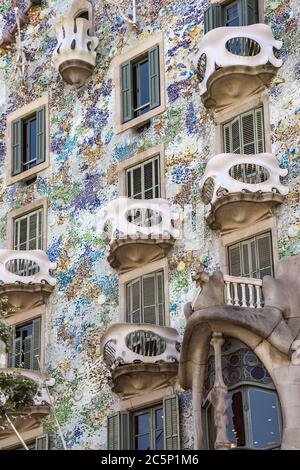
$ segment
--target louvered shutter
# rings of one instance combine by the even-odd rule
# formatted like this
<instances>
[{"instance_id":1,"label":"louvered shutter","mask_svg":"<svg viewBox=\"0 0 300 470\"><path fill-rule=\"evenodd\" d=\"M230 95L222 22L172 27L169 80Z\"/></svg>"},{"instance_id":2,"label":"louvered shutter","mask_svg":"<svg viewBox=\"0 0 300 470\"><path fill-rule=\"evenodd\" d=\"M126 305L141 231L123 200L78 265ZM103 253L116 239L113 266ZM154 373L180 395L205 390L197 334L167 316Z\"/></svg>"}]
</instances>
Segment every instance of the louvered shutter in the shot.
<instances>
[{"instance_id":1,"label":"louvered shutter","mask_svg":"<svg viewBox=\"0 0 300 470\"><path fill-rule=\"evenodd\" d=\"M156 317L156 306L155 283L155 274L151 274L149 275L143 276L142 281L142 287L143 309L143 323L157 324Z\"/></svg>"},{"instance_id":2,"label":"louvered shutter","mask_svg":"<svg viewBox=\"0 0 300 470\"><path fill-rule=\"evenodd\" d=\"M23 124L21 119L12 122L12 175L14 176L20 174L23 170L23 163L22 154L23 150L22 146L23 142Z\"/></svg>"},{"instance_id":3,"label":"louvered shutter","mask_svg":"<svg viewBox=\"0 0 300 470\"><path fill-rule=\"evenodd\" d=\"M250 241L249 246L251 258L251 271L250 276L255 278L259 277L258 274L257 252L256 247L256 241L257 240L253 239L251 240Z\"/></svg>"},{"instance_id":4,"label":"louvered shutter","mask_svg":"<svg viewBox=\"0 0 300 470\"><path fill-rule=\"evenodd\" d=\"M271 234L267 233L256 237L256 241L258 258L258 276L261 280L265 275L273 275L273 263Z\"/></svg>"},{"instance_id":5,"label":"louvered shutter","mask_svg":"<svg viewBox=\"0 0 300 470\"><path fill-rule=\"evenodd\" d=\"M37 148L36 163L37 165L42 163L45 161L46 147L46 109L44 105L43 107L39 108L36 113L36 121L37 119L36 128L36 150Z\"/></svg>"},{"instance_id":6,"label":"louvered shutter","mask_svg":"<svg viewBox=\"0 0 300 470\"><path fill-rule=\"evenodd\" d=\"M33 319L33 323L32 330L33 331L32 338L32 366L33 370L39 370L38 357L40 361L41 347L41 319L39 318L34 320Z\"/></svg>"},{"instance_id":7,"label":"louvered shutter","mask_svg":"<svg viewBox=\"0 0 300 470\"><path fill-rule=\"evenodd\" d=\"M160 105L160 81L159 58L159 46L156 46L149 50L148 54L149 62L149 90L150 106L150 110Z\"/></svg>"},{"instance_id":8,"label":"louvered shutter","mask_svg":"<svg viewBox=\"0 0 300 470\"><path fill-rule=\"evenodd\" d=\"M232 153L239 154L241 153L241 138L240 119L238 118L231 123L231 136L232 144L231 142L232 148Z\"/></svg>"},{"instance_id":9,"label":"louvered shutter","mask_svg":"<svg viewBox=\"0 0 300 470\"><path fill-rule=\"evenodd\" d=\"M180 440L179 417L179 407L178 396L171 396L164 398L163 402L164 416L164 444L165 450L180 450Z\"/></svg>"},{"instance_id":10,"label":"louvered shutter","mask_svg":"<svg viewBox=\"0 0 300 470\"><path fill-rule=\"evenodd\" d=\"M13 345L13 350L12 367L13 367L17 368L22 367L22 339L20 338L14 338Z\"/></svg>"},{"instance_id":11,"label":"louvered shutter","mask_svg":"<svg viewBox=\"0 0 300 470\"><path fill-rule=\"evenodd\" d=\"M140 199L143 198L143 193L142 195L143 190L142 183L142 167L140 166L138 167L133 169L132 174L133 186L132 197L136 199Z\"/></svg>"},{"instance_id":12,"label":"louvered shutter","mask_svg":"<svg viewBox=\"0 0 300 470\"><path fill-rule=\"evenodd\" d=\"M242 19L242 23L240 25L245 26L258 23L258 0L239 0L241 5Z\"/></svg>"},{"instance_id":13,"label":"louvered shutter","mask_svg":"<svg viewBox=\"0 0 300 470\"><path fill-rule=\"evenodd\" d=\"M111 414L107 419L107 446L108 450L120 450L120 412L116 412L118 413Z\"/></svg>"},{"instance_id":14,"label":"louvered shutter","mask_svg":"<svg viewBox=\"0 0 300 470\"><path fill-rule=\"evenodd\" d=\"M222 10L221 5L217 4L211 4L207 10L205 10L204 15L204 32L205 34L211 30L216 28L222 26Z\"/></svg>"},{"instance_id":15,"label":"louvered shutter","mask_svg":"<svg viewBox=\"0 0 300 470\"><path fill-rule=\"evenodd\" d=\"M107 446L108 450L130 450L130 440L131 436L130 427L130 414L127 412L118 412L110 415L107 419Z\"/></svg>"},{"instance_id":16,"label":"louvered shutter","mask_svg":"<svg viewBox=\"0 0 300 470\"><path fill-rule=\"evenodd\" d=\"M229 247L229 263L230 275L235 276L241 276L242 272L241 265L241 257L240 244Z\"/></svg>"},{"instance_id":17,"label":"louvered shutter","mask_svg":"<svg viewBox=\"0 0 300 470\"><path fill-rule=\"evenodd\" d=\"M263 108L259 108L255 110L255 120L256 140L256 153L262 153L265 151L264 138L264 129L263 112Z\"/></svg>"},{"instance_id":18,"label":"louvered shutter","mask_svg":"<svg viewBox=\"0 0 300 470\"><path fill-rule=\"evenodd\" d=\"M144 199L151 199L155 197L154 190L154 185L155 187L154 181L153 160L151 160L151 161L143 165L144 179Z\"/></svg>"},{"instance_id":19,"label":"louvered shutter","mask_svg":"<svg viewBox=\"0 0 300 470\"><path fill-rule=\"evenodd\" d=\"M243 242L241 243L242 259L242 270L241 275L244 277L252 277L251 274L250 261L249 250L250 252L249 242Z\"/></svg>"},{"instance_id":20,"label":"louvered shutter","mask_svg":"<svg viewBox=\"0 0 300 470\"><path fill-rule=\"evenodd\" d=\"M242 153L247 155L256 153L255 136L255 116L254 109L253 111L246 113L242 114L241 119L242 134L243 148Z\"/></svg>"},{"instance_id":21,"label":"louvered shutter","mask_svg":"<svg viewBox=\"0 0 300 470\"><path fill-rule=\"evenodd\" d=\"M158 272L160 273L156 273L156 301L158 313L158 324L162 326L165 324L164 305L164 287L163 272Z\"/></svg>"},{"instance_id":22,"label":"louvered shutter","mask_svg":"<svg viewBox=\"0 0 300 470\"><path fill-rule=\"evenodd\" d=\"M35 449L38 450L48 450L49 448L49 436L48 434L44 434L42 435L37 437L36 440Z\"/></svg>"},{"instance_id":23,"label":"louvered shutter","mask_svg":"<svg viewBox=\"0 0 300 470\"><path fill-rule=\"evenodd\" d=\"M32 369L32 361L33 347L32 336L27 336L24 341L24 368L27 369Z\"/></svg>"},{"instance_id":24,"label":"louvered shutter","mask_svg":"<svg viewBox=\"0 0 300 470\"><path fill-rule=\"evenodd\" d=\"M132 91L132 77L131 62L126 63L121 65L121 85L122 107L122 121L123 123L127 122L133 118L133 114Z\"/></svg>"},{"instance_id":25,"label":"louvered shutter","mask_svg":"<svg viewBox=\"0 0 300 470\"><path fill-rule=\"evenodd\" d=\"M226 124L223 129L224 133L224 152L227 153L232 153L231 136L231 126L230 124Z\"/></svg>"},{"instance_id":26,"label":"louvered shutter","mask_svg":"<svg viewBox=\"0 0 300 470\"><path fill-rule=\"evenodd\" d=\"M14 366L14 347L15 331L15 327L13 326L9 340L8 349L8 367L13 368Z\"/></svg>"},{"instance_id":27,"label":"louvered shutter","mask_svg":"<svg viewBox=\"0 0 300 470\"><path fill-rule=\"evenodd\" d=\"M128 311L127 312L127 321L130 323L141 323L141 279L139 278L127 284L126 289L127 300L126 301Z\"/></svg>"}]
</instances>

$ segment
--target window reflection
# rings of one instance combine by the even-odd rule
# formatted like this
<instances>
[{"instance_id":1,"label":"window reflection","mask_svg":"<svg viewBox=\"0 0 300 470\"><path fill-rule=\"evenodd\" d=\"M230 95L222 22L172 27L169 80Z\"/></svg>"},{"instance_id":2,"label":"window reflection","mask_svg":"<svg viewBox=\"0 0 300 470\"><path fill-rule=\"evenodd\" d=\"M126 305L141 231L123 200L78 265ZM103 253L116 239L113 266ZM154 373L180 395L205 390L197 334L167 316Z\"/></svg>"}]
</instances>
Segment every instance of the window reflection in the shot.
<instances>
[{"instance_id":1,"label":"window reflection","mask_svg":"<svg viewBox=\"0 0 300 470\"><path fill-rule=\"evenodd\" d=\"M275 393L251 388L248 391L250 413L251 415L251 428L252 432L251 435L253 447L257 449L270 448L280 445L280 434L279 411L279 406L278 399Z\"/></svg>"}]
</instances>

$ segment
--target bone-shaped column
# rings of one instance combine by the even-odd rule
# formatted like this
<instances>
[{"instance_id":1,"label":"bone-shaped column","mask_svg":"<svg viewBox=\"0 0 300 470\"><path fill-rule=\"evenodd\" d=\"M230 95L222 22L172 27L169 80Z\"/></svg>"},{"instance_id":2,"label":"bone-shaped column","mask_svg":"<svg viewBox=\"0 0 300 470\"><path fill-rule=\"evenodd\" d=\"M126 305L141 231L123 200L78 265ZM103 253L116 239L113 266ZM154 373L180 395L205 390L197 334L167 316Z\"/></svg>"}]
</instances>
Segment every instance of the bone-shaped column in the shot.
<instances>
[{"instance_id":1,"label":"bone-shaped column","mask_svg":"<svg viewBox=\"0 0 300 470\"><path fill-rule=\"evenodd\" d=\"M228 418L227 414L228 402L226 399L228 391L223 379L221 362L222 346L224 343L224 339L221 332L213 332L211 343L214 349L215 365L215 381L213 387L209 393L207 398L214 408L214 422L216 429L216 433L215 450L224 450L229 449L231 445L227 435L227 430Z\"/></svg>"}]
</instances>

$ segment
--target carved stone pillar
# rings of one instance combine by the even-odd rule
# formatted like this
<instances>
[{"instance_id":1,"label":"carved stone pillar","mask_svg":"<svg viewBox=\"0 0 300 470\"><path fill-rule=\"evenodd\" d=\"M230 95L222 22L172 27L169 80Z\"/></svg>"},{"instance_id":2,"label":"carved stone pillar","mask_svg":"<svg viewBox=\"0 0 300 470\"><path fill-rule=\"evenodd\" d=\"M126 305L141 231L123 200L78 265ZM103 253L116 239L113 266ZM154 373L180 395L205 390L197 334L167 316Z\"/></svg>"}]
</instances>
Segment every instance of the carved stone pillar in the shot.
<instances>
[{"instance_id":1,"label":"carved stone pillar","mask_svg":"<svg viewBox=\"0 0 300 470\"><path fill-rule=\"evenodd\" d=\"M214 332L212 336L211 343L214 349L215 365L215 381L213 387L209 393L207 398L214 408L214 422L216 429L216 434L215 449L220 450L230 449L231 445L227 435L227 428L228 418L227 414L228 402L226 399L228 390L223 380L221 361L221 350L224 340L221 332Z\"/></svg>"}]
</instances>

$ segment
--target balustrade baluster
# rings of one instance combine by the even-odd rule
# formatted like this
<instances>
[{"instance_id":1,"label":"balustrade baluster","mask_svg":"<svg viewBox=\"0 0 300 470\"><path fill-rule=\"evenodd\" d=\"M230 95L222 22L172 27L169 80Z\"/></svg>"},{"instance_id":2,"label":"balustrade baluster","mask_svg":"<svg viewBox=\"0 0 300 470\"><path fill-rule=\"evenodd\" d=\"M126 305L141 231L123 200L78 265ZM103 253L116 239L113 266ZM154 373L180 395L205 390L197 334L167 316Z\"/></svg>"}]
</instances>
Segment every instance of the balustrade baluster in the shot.
<instances>
[{"instance_id":1,"label":"balustrade baluster","mask_svg":"<svg viewBox=\"0 0 300 470\"><path fill-rule=\"evenodd\" d=\"M254 308L255 308L254 297L253 285L251 284L250 283L248 287L249 291L249 307Z\"/></svg>"},{"instance_id":2,"label":"balustrade baluster","mask_svg":"<svg viewBox=\"0 0 300 470\"><path fill-rule=\"evenodd\" d=\"M238 285L235 281L233 284L234 290L234 306L240 306L240 303L238 295Z\"/></svg>"},{"instance_id":3,"label":"balustrade baluster","mask_svg":"<svg viewBox=\"0 0 300 470\"><path fill-rule=\"evenodd\" d=\"M242 306L245 307L247 306L246 292L246 288L245 284L241 284L243 283L239 284L241 285L242 293Z\"/></svg>"}]
</instances>

